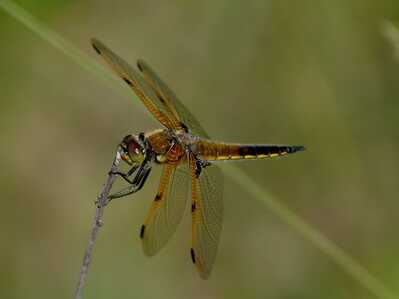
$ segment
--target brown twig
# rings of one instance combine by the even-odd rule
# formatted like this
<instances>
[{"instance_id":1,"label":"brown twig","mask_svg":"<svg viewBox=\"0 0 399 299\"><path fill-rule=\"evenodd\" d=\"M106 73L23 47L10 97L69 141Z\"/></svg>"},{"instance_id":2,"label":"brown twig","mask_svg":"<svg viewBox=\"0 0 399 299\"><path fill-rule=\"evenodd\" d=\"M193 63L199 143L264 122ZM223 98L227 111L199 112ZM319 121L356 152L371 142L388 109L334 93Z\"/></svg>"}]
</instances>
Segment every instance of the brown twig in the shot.
<instances>
[{"instance_id":1,"label":"brown twig","mask_svg":"<svg viewBox=\"0 0 399 299\"><path fill-rule=\"evenodd\" d=\"M110 170L107 181L100 195L97 199L96 204L96 210L93 223L90 237L85 253L80 273L79 281L76 290L75 295L75 299L81 299L81 294L85 284L86 278L91 261L95 241L99 230L102 225L102 220L104 209L108 202L108 196L111 190L113 184L116 178L115 172L117 172L121 157L119 151L117 151Z\"/></svg>"}]
</instances>

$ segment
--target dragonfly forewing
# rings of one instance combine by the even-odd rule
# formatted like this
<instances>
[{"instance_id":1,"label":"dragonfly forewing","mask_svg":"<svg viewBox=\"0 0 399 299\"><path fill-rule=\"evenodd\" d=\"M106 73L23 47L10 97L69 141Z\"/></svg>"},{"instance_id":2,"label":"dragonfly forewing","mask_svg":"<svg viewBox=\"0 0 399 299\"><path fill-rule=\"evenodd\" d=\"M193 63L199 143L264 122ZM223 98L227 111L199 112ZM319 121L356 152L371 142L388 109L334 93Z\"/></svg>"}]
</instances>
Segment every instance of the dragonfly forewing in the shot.
<instances>
[{"instance_id":1,"label":"dragonfly forewing","mask_svg":"<svg viewBox=\"0 0 399 299\"><path fill-rule=\"evenodd\" d=\"M155 255L168 241L174 233L183 216L189 196L190 172L187 162L176 167L173 165L164 164L158 191L151 205L149 213L141 229L140 234L142 241L145 254L149 256Z\"/></svg>"}]
</instances>

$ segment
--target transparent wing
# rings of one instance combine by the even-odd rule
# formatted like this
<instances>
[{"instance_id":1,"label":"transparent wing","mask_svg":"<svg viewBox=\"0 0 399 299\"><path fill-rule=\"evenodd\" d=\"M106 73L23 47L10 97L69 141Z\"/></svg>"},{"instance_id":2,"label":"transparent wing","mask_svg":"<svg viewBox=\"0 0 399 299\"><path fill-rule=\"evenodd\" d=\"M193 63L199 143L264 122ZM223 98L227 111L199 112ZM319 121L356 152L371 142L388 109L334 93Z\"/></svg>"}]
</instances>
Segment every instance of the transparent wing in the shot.
<instances>
[{"instance_id":1,"label":"transparent wing","mask_svg":"<svg viewBox=\"0 0 399 299\"><path fill-rule=\"evenodd\" d=\"M223 203L222 199L223 191L223 179L222 174L219 168L213 164L202 169L200 176L196 179L195 172L195 160L193 157L190 161L192 182L191 186L192 196L192 242L191 257L199 272L200 276L204 279L208 278L214 263L216 256L222 228L223 208Z\"/></svg>"},{"instance_id":2,"label":"transparent wing","mask_svg":"<svg viewBox=\"0 0 399 299\"><path fill-rule=\"evenodd\" d=\"M139 72L138 72L126 62L102 43L96 39L92 39L91 42L94 49L123 80L129 85L144 104L148 110L152 113L155 118L168 128L175 129L181 129L180 122L165 106L155 91L141 75Z\"/></svg>"},{"instance_id":3,"label":"transparent wing","mask_svg":"<svg viewBox=\"0 0 399 299\"><path fill-rule=\"evenodd\" d=\"M139 69L143 74L148 83L152 86L158 95L163 101L164 105L167 106L166 110L180 120L183 125L181 126L188 128L190 133L200 136L200 137L209 138L208 134L205 131L197 120L189 110L179 101L174 93L160 78L155 72L146 62L142 60L138 60L137 64Z\"/></svg>"},{"instance_id":4,"label":"transparent wing","mask_svg":"<svg viewBox=\"0 0 399 299\"><path fill-rule=\"evenodd\" d=\"M141 229L140 237L142 238L144 253L149 256L155 255L167 242L171 237L175 231L183 216L189 194L190 171L187 163L183 163L179 166L169 165L165 165L163 169L158 192L152 204L147 217Z\"/></svg>"}]
</instances>

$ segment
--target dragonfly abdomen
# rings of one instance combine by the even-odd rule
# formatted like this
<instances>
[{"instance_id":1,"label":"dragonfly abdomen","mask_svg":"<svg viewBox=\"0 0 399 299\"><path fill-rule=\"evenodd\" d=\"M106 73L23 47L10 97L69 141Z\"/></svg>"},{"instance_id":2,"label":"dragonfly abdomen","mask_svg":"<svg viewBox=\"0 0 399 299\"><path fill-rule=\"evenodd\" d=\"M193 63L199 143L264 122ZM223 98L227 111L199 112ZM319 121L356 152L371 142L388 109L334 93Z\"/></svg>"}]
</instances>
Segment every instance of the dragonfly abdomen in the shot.
<instances>
[{"instance_id":1,"label":"dragonfly abdomen","mask_svg":"<svg viewBox=\"0 0 399 299\"><path fill-rule=\"evenodd\" d=\"M197 143L197 154L204 160L216 161L221 160L228 160L251 159L267 158L283 156L289 154L304 150L304 146L276 145L253 145L233 144L213 142L213 141L202 140Z\"/></svg>"}]
</instances>

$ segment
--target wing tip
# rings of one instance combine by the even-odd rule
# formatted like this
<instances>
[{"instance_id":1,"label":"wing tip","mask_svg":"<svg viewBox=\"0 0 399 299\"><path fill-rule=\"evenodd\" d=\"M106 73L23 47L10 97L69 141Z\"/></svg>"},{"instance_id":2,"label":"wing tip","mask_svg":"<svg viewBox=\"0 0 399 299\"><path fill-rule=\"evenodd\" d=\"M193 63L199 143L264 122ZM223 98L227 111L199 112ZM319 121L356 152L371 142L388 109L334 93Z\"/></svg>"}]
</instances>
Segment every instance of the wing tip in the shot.
<instances>
[{"instance_id":1,"label":"wing tip","mask_svg":"<svg viewBox=\"0 0 399 299\"><path fill-rule=\"evenodd\" d=\"M140 238L143 239L144 238L145 226L146 225L142 225L140 231Z\"/></svg>"},{"instance_id":2,"label":"wing tip","mask_svg":"<svg viewBox=\"0 0 399 299\"><path fill-rule=\"evenodd\" d=\"M145 62L141 59L137 59L137 60L136 64L138 69L142 72L143 72L144 68L143 69L143 64L145 64Z\"/></svg>"},{"instance_id":3,"label":"wing tip","mask_svg":"<svg viewBox=\"0 0 399 299\"><path fill-rule=\"evenodd\" d=\"M161 248L155 250L150 248L150 246L149 248L147 242L143 240L143 244L142 242L143 247L143 251L145 255L145 256L150 257L154 256L158 253Z\"/></svg>"},{"instance_id":4,"label":"wing tip","mask_svg":"<svg viewBox=\"0 0 399 299\"><path fill-rule=\"evenodd\" d=\"M193 264L195 264L197 269L200 276L203 280L207 280L208 279L210 275L210 271L204 271L203 265L202 265L201 261L197 259L197 257L193 248L191 248L190 251L191 261L192 259Z\"/></svg>"},{"instance_id":5,"label":"wing tip","mask_svg":"<svg viewBox=\"0 0 399 299\"><path fill-rule=\"evenodd\" d=\"M193 263L193 264L197 264L196 263L195 253L193 248L191 248L190 251L191 259Z\"/></svg>"},{"instance_id":6,"label":"wing tip","mask_svg":"<svg viewBox=\"0 0 399 299\"><path fill-rule=\"evenodd\" d=\"M144 240L145 236L146 225L142 225L140 231L139 235L141 240L142 240L143 250L145 255L149 257L154 256L157 252L158 251L151 250L147 245L148 240Z\"/></svg>"},{"instance_id":7,"label":"wing tip","mask_svg":"<svg viewBox=\"0 0 399 299\"><path fill-rule=\"evenodd\" d=\"M138 58L136 63L138 68L139 68L139 70L143 72L145 70L143 69L147 69L151 70L151 69L148 64L144 59L140 58Z\"/></svg>"},{"instance_id":8,"label":"wing tip","mask_svg":"<svg viewBox=\"0 0 399 299\"><path fill-rule=\"evenodd\" d=\"M90 42L93 48L97 53L97 54L101 55L101 51L99 50L99 46L103 45L102 44L100 41L95 38L92 38L91 37Z\"/></svg>"}]
</instances>

